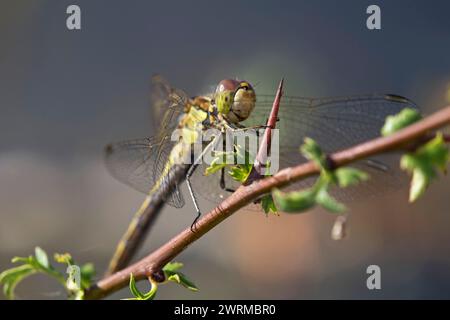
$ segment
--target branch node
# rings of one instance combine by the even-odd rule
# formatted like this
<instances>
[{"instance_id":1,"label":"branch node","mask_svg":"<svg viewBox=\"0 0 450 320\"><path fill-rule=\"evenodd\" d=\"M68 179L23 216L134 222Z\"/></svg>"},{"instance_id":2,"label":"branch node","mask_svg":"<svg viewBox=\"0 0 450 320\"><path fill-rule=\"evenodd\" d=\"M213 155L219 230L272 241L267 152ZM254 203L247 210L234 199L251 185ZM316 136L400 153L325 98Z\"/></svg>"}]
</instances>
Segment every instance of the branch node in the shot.
<instances>
[{"instance_id":1,"label":"branch node","mask_svg":"<svg viewBox=\"0 0 450 320\"><path fill-rule=\"evenodd\" d=\"M149 279L149 280L151 279L155 281L156 282L161 283L165 281L166 279L165 275L163 271L164 270L157 270L159 271L154 271L150 274Z\"/></svg>"}]
</instances>

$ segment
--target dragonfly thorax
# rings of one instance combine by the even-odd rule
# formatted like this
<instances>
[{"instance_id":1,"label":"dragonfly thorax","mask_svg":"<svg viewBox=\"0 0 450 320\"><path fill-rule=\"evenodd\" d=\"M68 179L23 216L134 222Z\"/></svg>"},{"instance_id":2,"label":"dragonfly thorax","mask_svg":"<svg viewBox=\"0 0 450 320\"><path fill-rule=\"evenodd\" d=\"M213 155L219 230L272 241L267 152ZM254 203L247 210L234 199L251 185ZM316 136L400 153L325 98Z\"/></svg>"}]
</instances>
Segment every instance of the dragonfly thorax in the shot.
<instances>
[{"instance_id":1,"label":"dragonfly thorax","mask_svg":"<svg viewBox=\"0 0 450 320\"><path fill-rule=\"evenodd\" d=\"M219 113L225 118L232 123L238 123L244 121L249 117L255 106L256 98L255 92L252 86L248 82L229 79L221 81L217 87L214 97L214 102Z\"/></svg>"}]
</instances>

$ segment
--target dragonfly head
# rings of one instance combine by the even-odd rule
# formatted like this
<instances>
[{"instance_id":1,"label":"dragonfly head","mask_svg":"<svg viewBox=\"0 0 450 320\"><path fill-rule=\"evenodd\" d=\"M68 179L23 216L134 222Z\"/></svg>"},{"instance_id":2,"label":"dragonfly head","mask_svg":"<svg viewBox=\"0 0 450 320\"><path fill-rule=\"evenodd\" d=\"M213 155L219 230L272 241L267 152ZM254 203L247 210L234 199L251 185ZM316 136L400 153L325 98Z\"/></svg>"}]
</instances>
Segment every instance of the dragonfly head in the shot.
<instances>
[{"instance_id":1,"label":"dragonfly head","mask_svg":"<svg viewBox=\"0 0 450 320\"><path fill-rule=\"evenodd\" d=\"M215 94L214 99L218 112L222 114L226 119L233 123L238 123L247 119L250 115L255 106L256 98L255 92L252 86L246 81L240 81L231 79L227 79L221 81L218 85Z\"/></svg>"}]
</instances>

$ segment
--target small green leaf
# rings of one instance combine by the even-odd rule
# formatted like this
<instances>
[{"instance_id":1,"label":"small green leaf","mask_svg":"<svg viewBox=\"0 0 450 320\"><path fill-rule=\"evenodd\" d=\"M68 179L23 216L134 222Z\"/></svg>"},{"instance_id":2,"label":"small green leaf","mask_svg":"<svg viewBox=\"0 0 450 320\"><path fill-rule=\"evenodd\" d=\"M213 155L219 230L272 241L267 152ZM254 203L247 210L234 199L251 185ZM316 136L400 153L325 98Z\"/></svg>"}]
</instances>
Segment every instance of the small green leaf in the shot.
<instances>
[{"instance_id":1,"label":"small green leaf","mask_svg":"<svg viewBox=\"0 0 450 320\"><path fill-rule=\"evenodd\" d=\"M153 300L156 295L157 289L157 285L153 282L151 282L152 286L152 289L144 295L142 300Z\"/></svg>"},{"instance_id":2,"label":"small green leaf","mask_svg":"<svg viewBox=\"0 0 450 320\"><path fill-rule=\"evenodd\" d=\"M266 214L271 213L277 213L278 211L272 196L273 195L269 194L262 197L261 201L261 205L263 209Z\"/></svg>"},{"instance_id":3,"label":"small green leaf","mask_svg":"<svg viewBox=\"0 0 450 320\"><path fill-rule=\"evenodd\" d=\"M129 287L131 292L135 298L142 299L143 297L143 295L136 286L136 283L133 275L131 272L130 277Z\"/></svg>"},{"instance_id":4,"label":"small green leaf","mask_svg":"<svg viewBox=\"0 0 450 320\"><path fill-rule=\"evenodd\" d=\"M238 165L231 167L229 172L228 172L231 177L236 181L243 183L246 181L251 171L252 165L248 166L249 165Z\"/></svg>"},{"instance_id":5,"label":"small green leaf","mask_svg":"<svg viewBox=\"0 0 450 320\"><path fill-rule=\"evenodd\" d=\"M33 264L35 260L35 258L31 256L27 257L13 257L11 261L13 262L11 263L16 263L20 262L26 264Z\"/></svg>"},{"instance_id":6,"label":"small green leaf","mask_svg":"<svg viewBox=\"0 0 450 320\"><path fill-rule=\"evenodd\" d=\"M224 168L228 165L224 163L221 164L211 163L211 165L205 169L204 175L207 176L208 176L217 172L223 168Z\"/></svg>"},{"instance_id":7,"label":"small green leaf","mask_svg":"<svg viewBox=\"0 0 450 320\"><path fill-rule=\"evenodd\" d=\"M67 282L64 275L53 267L49 262L47 254L43 249L36 247L35 250L35 254L27 257L14 257L12 260L13 263L20 263L23 265L3 271L0 276L0 283L2 283L5 294L8 298L14 298L14 289L20 281L22 281L27 276L38 273L43 273L57 280L67 291L69 298L74 299L82 299L84 295L84 289L89 286L86 276L83 282L83 275L80 274L81 288L78 284L76 277L78 276L78 267L73 262L70 254L65 254L61 255L57 254L54 255L56 261L68 265L69 275ZM90 267L92 270L92 265ZM82 273L81 268L80 273Z\"/></svg>"},{"instance_id":8,"label":"small green leaf","mask_svg":"<svg viewBox=\"0 0 450 320\"><path fill-rule=\"evenodd\" d=\"M344 188L353 185L355 185L363 181L365 181L369 179L369 175L366 173L360 170L354 168L348 167L343 167L335 170L334 174L335 174L337 181L337 182L339 186Z\"/></svg>"},{"instance_id":9,"label":"small green leaf","mask_svg":"<svg viewBox=\"0 0 450 320\"><path fill-rule=\"evenodd\" d=\"M141 291L137 288L135 280L133 275L131 272L130 277L129 288L134 297L135 298L130 298L125 300L153 300L156 294L157 290L157 285L155 281L150 280L151 288L148 292L144 294L140 292Z\"/></svg>"},{"instance_id":10,"label":"small green leaf","mask_svg":"<svg viewBox=\"0 0 450 320\"><path fill-rule=\"evenodd\" d=\"M300 148L301 153L309 160L311 160L317 163L322 169L326 169L326 157L325 155L318 144L312 139L308 137L306 137L303 144Z\"/></svg>"},{"instance_id":11,"label":"small green leaf","mask_svg":"<svg viewBox=\"0 0 450 320\"><path fill-rule=\"evenodd\" d=\"M177 271L183 267L183 263L177 262L169 262L164 266L162 270L165 272L172 272L172 273Z\"/></svg>"},{"instance_id":12,"label":"small green leaf","mask_svg":"<svg viewBox=\"0 0 450 320\"><path fill-rule=\"evenodd\" d=\"M198 289L195 284L191 281L182 273L178 271L182 268L183 264L178 262L170 262L162 269L164 273L166 278L168 281L172 281L182 285L190 290L194 291L198 291Z\"/></svg>"},{"instance_id":13,"label":"small green leaf","mask_svg":"<svg viewBox=\"0 0 450 320\"><path fill-rule=\"evenodd\" d=\"M17 263L19 262L30 266L38 272L42 272L47 274L55 278L59 281L64 281L64 278L61 273L60 273L53 268L53 266L48 263L47 267L42 264L43 263L45 263L45 260L41 263L37 260L36 256L30 256L28 257L14 257L12 260L13 263Z\"/></svg>"},{"instance_id":14,"label":"small green leaf","mask_svg":"<svg viewBox=\"0 0 450 320\"><path fill-rule=\"evenodd\" d=\"M300 213L305 211L313 207L316 203L315 196L316 198L316 191L311 189L304 190L285 193L277 189L272 190L272 195L277 208L281 211L288 213Z\"/></svg>"},{"instance_id":15,"label":"small green leaf","mask_svg":"<svg viewBox=\"0 0 450 320\"><path fill-rule=\"evenodd\" d=\"M253 166L252 157L248 151L236 145L235 148L236 151L228 152L216 152L214 158L209 166L205 170L204 174L209 175L213 174L226 167L230 167L230 171L227 172L234 180L242 183L245 182Z\"/></svg>"},{"instance_id":16,"label":"small green leaf","mask_svg":"<svg viewBox=\"0 0 450 320\"><path fill-rule=\"evenodd\" d=\"M175 282L182 285L183 286L192 291L198 291L198 289L195 284L191 281L182 273L177 272L167 277L167 280Z\"/></svg>"},{"instance_id":17,"label":"small green leaf","mask_svg":"<svg viewBox=\"0 0 450 320\"><path fill-rule=\"evenodd\" d=\"M81 277L81 284L83 289L85 289L89 288L92 282L92 280L95 274L95 269L94 264L90 263L85 263L87 264L82 265L80 269Z\"/></svg>"},{"instance_id":18,"label":"small green leaf","mask_svg":"<svg viewBox=\"0 0 450 320\"><path fill-rule=\"evenodd\" d=\"M48 257L45 251L39 247L36 247L35 250L35 257L39 264L45 268L49 268L49 264Z\"/></svg>"},{"instance_id":19,"label":"small green leaf","mask_svg":"<svg viewBox=\"0 0 450 320\"><path fill-rule=\"evenodd\" d=\"M409 197L409 201L412 202L416 201L421 195L423 195L427 188L429 184L429 179L425 173L423 171L419 170L414 170L413 172L413 176L411 182L410 192Z\"/></svg>"},{"instance_id":20,"label":"small green leaf","mask_svg":"<svg viewBox=\"0 0 450 320\"><path fill-rule=\"evenodd\" d=\"M5 296L9 299L14 299L14 291L18 283L27 277L37 272L32 266L28 265L22 265L20 266L3 271L0 275L0 282L3 286L3 291Z\"/></svg>"},{"instance_id":21,"label":"small green leaf","mask_svg":"<svg viewBox=\"0 0 450 320\"><path fill-rule=\"evenodd\" d=\"M234 158L234 152L215 152L215 155L211 163L205 170L204 174L207 176L212 174L220 170L230 164L230 162L233 163L232 161Z\"/></svg>"},{"instance_id":22,"label":"small green leaf","mask_svg":"<svg viewBox=\"0 0 450 320\"><path fill-rule=\"evenodd\" d=\"M450 157L449 151L447 145L444 140L442 133L438 133L434 138L417 150L416 154L424 158L428 158L430 162L440 170L445 171Z\"/></svg>"},{"instance_id":23,"label":"small green leaf","mask_svg":"<svg viewBox=\"0 0 450 320\"><path fill-rule=\"evenodd\" d=\"M175 282L193 291L197 291L198 289L193 282L188 279L184 274L178 271L184 264L176 262L170 262L164 266L162 270L163 270L166 281L170 281ZM153 280L149 278L151 285L150 291L144 294L137 288L135 280L133 274L130 274L129 288L134 297L124 300L151 300L155 297L158 287L158 283Z\"/></svg>"},{"instance_id":24,"label":"small green leaf","mask_svg":"<svg viewBox=\"0 0 450 320\"><path fill-rule=\"evenodd\" d=\"M445 172L449 157L448 149L444 141L442 134L437 134L435 138L431 140L419 148L413 153L409 153L402 156L400 163L401 168L412 174L412 177L409 196L409 201L412 202L416 201L421 196L422 196L430 183L437 175L436 168Z\"/></svg>"},{"instance_id":25,"label":"small green leaf","mask_svg":"<svg viewBox=\"0 0 450 320\"><path fill-rule=\"evenodd\" d=\"M363 171L348 167L339 168L335 170L328 168L327 157L318 144L312 139L308 137L304 139L304 144L299 148L303 155L308 159L315 162L321 168L319 177L313 187L303 190L285 193L275 188L272 192L273 200L276 208L283 212L292 213L304 212L318 204L327 210L336 213L341 213L346 210L345 205L339 202L328 193L329 187L336 184L340 187L346 187L357 184L368 179L369 175Z\"/></svg>"},{"instance_id":26,"label":"small green leaf","mask_svg":"<svg viewBox=\"0 0 450 320\"><path fill-rule=\"evenodd\" d=\"M384 136L388 136L396 132L421 119L420 113L415 109L409 108L405 108L399 113L395 115L388 116L385 121L385 123L381 130L381 134Z\"/></svg>"},{"instance_id":27,"label":"small green leaf","mask_svg":"<svg viewBox=\"0 0 450 320\"><path fill-rule=\"evenodd\" d=\"M316 198L316 202L321 205L325 209L334 213L342 213L347 210L347 209L344 204L343 204L339 202L330 195L326 189L327 188L322 188L317 194Z\"/></svg>"},{"instance_id":28,"label":"small green leaf","mask_svg":"<svg viewBox=\"0 0 450 320\"><path fill-rule=\"evenodd\" d=\"M41 272L41 273L45 273L52 277L56 279L62 284L64 284L64 277L58 272L48 263L48 259L45 251L39 248L35 248L35 256L23 257L14 257L12 260L13 263L21 263L23 265L9 269L1 273L0 278L0 282L4 285L3 289L5 294L8 298L13 299L14 297L14 290L18 283L27 277L33 274Z\"/></svg>"},{"instance_id":29,"label":"small green leaf","mask_svg":"<svg viewBox=\"0 0 450 320\"><path fill-rule=\"evenodd\" d=\"M409 199L410 203L415 201L422 195L423 195L429 184L436 174L431 164L426 160L420 158L422 157L411 154L406 154L402 156L400 165L403 170L406 170L412 173L412 178L410 188Z\"/></svg>"}]
</instances>

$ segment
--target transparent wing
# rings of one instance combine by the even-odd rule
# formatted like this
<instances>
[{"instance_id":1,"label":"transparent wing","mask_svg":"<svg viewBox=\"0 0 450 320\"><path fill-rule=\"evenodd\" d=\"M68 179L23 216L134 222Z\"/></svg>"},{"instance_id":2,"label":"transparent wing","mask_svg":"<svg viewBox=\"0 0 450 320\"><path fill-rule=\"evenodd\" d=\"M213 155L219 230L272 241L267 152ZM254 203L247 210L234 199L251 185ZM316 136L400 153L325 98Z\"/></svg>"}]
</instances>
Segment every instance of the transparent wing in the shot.
<instances>
[{"instance_id":1,"label":"transparent wing","mask_svg":"<svg viewBox=\"0 0 450 320\"><path fill-rule=\"evenodd\" d=\"M166 143L166 139L154 138L145 138L109 144L105 149L105 159L106 165L111 174L118 180L141 192L148 194L151 189L164 170L165 163L164 159L167 159L172 148L171 143ZM181 193L177 186L174 191L166 196L166 203L172 206L179 208L185 204ZM164 182L160 186L164 188ZM171 179L169 176L164 179Z\"/></svg>"},{"instance_id":2,"label":"transparent wing","mask_svg":"<svg viewBox=\"0 0 450 320\"><path fill-rule=\"evenodd\" d=\"M152 78L152 83L151 98L155 124L158 128L157 140L158 140L159 147L154 150L155 154L155 161L156 170L154 171L153 178L155 182L158 178L160 173L164 168L170 151L174 145L174 142L169 138L179 123L180 117L184 115L189 98L182 90L172 87L161 75L154 75Z\"/></svg>"},{"instance_id":3,"label":"transparent wing","mask_svg":"<svg viewBox=\"0 0 450 320\"><path fill-rule=\"evenodd\" d=\"M197 167L194 172L191 178L191 182L194 190L196 194L198 194L203 198L211 202L216 203L221 201L230 195L230 191L226 190L234 190L241 184L232 178L228 172L230 168L224 168L224 170L205 176L205 172L209 165L203 161ZM216 151L223 151L226 149L219 146L213 149Z\"/></svg>"},{"instance_id":4,"label":"transparent wing","mask_svg":"<svg viewBox=\"0 0 450 320\"><path fill-rule=\"evenodd\" d=\"M397 113L406 107L418 109L417 105L408 99L394 95L379 95L375 94L346 97L341 97L321 99L283 96L281 100L279 115L277 126L279 130L280 146L279 152L280 156L279 167L283 168L301 163L307 160L300 155L299 148L305 137L312 137L328 153L337 151L379 136L386 117ZM405 184L407 180L400 173L398 159L395 155L389 154L375 157L368 160L353 164L352 166L361 168L371 175L371 179L362 186L340 190L335 194L338 198L343 199L375 194L396 188ZM245 127L265 124L275 96L269 95L258 96L256 107L249 119L244 122ZM220 173L208 178L208 184L200 184L196 186L201 194L206 195L207 200L218 201L230 194L220 188ZM291 188L296 188L310 186L315 179L311 178L294 185ZM237 184L226 174L226 181L234 188Z\"/></svg>"},{"instance_id":5,"label":"transparent wing","mask_svg":"<svg viewBox=\"0 0 450 320\"><path fill-rule=\"evenodd\" d=\"M298 148L304 137L310 137L316 140L326 152L333 152L378 136L387 116L397 113L407 106L417 109L415 103L403 97L391 95L360 95L362 96L341 97L321 99L314 99L295 97L282 97L277 126L280 134L280 150L287 155L292 155L288 160L298 162ZM257 103L256 107L250 118L243 124L247 126L265 124L273 102L273 96L262 96Z\"/></svg>"},{"instance_id":6,"label":"transparent wing","mask_svg":"<svg viewBox=\"0 0 450 320\"><path fill-rule=\"evenodd\" d=\"M186 109L186 106L189 101L187 94L181 90L173 87L160 75L155 75L152 77L151 100L154 126L158 128L158 133L157 137L161 139L168 135L177 127L180 116L184 114Z\"/></svg>"},{"instance_id":7,"label":"transparent wing","mask_svg":"<svg viewBox=\"0 0 450 320\"><path fill-rule=\"evenodd\" d=\"M115 178L141 192L148 193L159 178L164 169L169 155L174 145L170 138L172 132L178 124L180 116L183 115L186 105L189 100L186 94L181 90L171 87L165 79L158 75L152 76L152 88L151 93L152 109L154 114L153 121L156 127L158 127L158 134L154 137L127 141L110 144L106 147L105 158L108 169ZM177 186L174 192L167 196L166 202L171 205L177 207L181 207L185 204L181 194Z\"/></svg>"}]
</instances>

